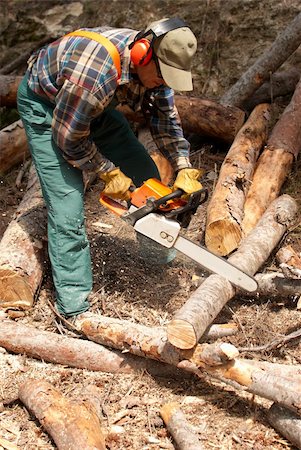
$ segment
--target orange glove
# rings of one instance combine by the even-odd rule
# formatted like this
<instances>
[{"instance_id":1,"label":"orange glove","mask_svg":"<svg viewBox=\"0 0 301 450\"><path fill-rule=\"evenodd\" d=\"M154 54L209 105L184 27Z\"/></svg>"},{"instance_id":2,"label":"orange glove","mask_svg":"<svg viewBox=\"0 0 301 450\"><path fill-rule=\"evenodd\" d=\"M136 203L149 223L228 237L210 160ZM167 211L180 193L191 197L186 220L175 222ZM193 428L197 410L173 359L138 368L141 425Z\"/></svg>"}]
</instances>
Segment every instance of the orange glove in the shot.
<instances>
[{"instance_id":1,"label":"orange glove","mask_svg":"<svg viewBox=\"0 0 301 450\"><path fill-rule=\"evenodd\" d=\"M116 168L111 171L99 174L99 177L105 182L105 186L102 192L109 197L117 199L126 200L130 200L130 195L129 188L133 184L132 180L123 173L119 168Z\"/></svg>"},{"instance_id":2,"label":"orange glove","mask_svg":"<svg viewBox=\"0 0 301 450\"><path fill-rule=\"evenodd\" d=\"M179 171L173 186L173 190L181 189L187 194L191 194L196 191L202 189L202 184L197 180L203 175L204 171L203 169L185 168Z\"/></svg>"}]
</instances>

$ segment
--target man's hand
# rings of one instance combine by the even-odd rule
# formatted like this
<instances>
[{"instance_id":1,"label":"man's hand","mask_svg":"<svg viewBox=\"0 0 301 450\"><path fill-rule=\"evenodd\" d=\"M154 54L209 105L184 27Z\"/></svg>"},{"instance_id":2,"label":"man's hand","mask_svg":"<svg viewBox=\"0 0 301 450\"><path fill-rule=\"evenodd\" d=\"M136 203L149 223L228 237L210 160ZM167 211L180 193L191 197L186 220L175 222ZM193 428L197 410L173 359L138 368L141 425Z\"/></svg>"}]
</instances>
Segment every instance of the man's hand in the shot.
<instances>
[{"instance_id":1,"label":"man's hand","mask_svg":"<svg viewBox=\"0 0 301 450\"><path fill-rule=\"evenodd\" d=\"M191 194L196 191L202 189L202 184L197 180L203 175L204 171L203 169L188 168L184 168L179 171L173 186L173 190L181 189L187 194Z\"/></svg>"},{"instance_id":2,"label":"man's hand","mask_svg":"<svg viewBox=\"0 0 301 450\"><path fill-rule=\"evenodd\" d=\"M104 194L112 198L124 200L130 200L130 195L129 188L133 184L132 180L123 173L118 167L109 172L101 173L100 172L99 177L105 182L105 186L103 190Z\"/></svg>"}]
</instances>

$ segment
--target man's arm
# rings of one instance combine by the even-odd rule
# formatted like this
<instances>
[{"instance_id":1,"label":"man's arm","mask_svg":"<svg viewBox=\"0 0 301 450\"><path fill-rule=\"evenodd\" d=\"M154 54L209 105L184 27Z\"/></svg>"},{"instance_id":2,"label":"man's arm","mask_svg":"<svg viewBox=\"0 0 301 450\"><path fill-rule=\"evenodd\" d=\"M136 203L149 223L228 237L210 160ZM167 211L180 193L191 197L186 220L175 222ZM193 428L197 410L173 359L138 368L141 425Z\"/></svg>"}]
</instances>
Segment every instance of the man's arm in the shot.
<instances>
[{"instance_id":1,"label":"man's arm","mask_svg":"<svg viewBox=\"0 0 301 450\"><path fill-rule=\"evenodd\" d=\"M173 90L167 87L160 87L152 92L150 100L152 105L151 110L150 129L155 142L160 151L164 154L171 163L175 170L177 171L183 168L192 167L189 159L190 145L183 135L183 131L178 113L174 101L174 94Z\"/></svg>"}]
</instances>

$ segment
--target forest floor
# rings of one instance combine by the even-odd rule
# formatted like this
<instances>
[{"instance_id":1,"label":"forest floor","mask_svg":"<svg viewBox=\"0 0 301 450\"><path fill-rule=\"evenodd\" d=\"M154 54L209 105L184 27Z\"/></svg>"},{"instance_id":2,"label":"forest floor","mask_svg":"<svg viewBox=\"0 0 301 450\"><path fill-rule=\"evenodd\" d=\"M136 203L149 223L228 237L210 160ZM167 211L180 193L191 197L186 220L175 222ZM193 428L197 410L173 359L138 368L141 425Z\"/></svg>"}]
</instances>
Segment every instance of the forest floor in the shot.
<instances>
[{"instance_id":1,"label":"forest floor","mask_svg":"<svg viewBox=\"0 0 301 450\"><path fill-rule=\"evenodd\" d=\"M43 378L69 397L76 398L81 387L92 383L103 391L103 427L110 432L107 441L108 449L155 450L174 447L159 415L160 406L167 401L177 401L198 434L204 449L238 450L247 449L294 449L292 445L269 425L266 414L271 401L235 389L211 378L205 374L203 378L188 377L174 378L155 377L146 372L131 374L111 374L71 368L36 360L20 354L15 355L0 348L0 448L8 448L1 444L2 437L24 450L49 450L57 447L38 422L16 398L20 384L30 378ZM6 64L24 50L28 42L40 40L49 29L61 34L79 26L111 25L141 28L154 18L178 15L186 19L198 37L199 49L195 64L195 95L217 99L269 45L300 9L299 1L254 0L206 1L127 1L98 1L66 2L57 0L45 1L47 6L41 15L39 1L1 0L5 7L1 17L2 28L9 31L2 40L2 65ZM94 282L92 301L92 310L111 317L115 317L150 326L165 326L196 288L196 280L205 273L186 258L178 256L166 266L154 265L142 258L132 229L122 221L109 213L99 203L99 184L94 184L86 194L86 220L92 255ZM297 309L297 298L264 297L254 298L240 294L235 296L215 319L215 323L236 322L240 331L234 336L221 339L238 347L261 346L301 327L301 311ZM53 312L54 295L50 269L48 264L44 280L33 309L16 318L18 322L44 330L71 335L70 331L60 325ZM227 149L225 145L204 140L193 143L192 159L195 166L205 168L203 183L211 193ZM0 238L13 216L26 188L26 176L19 190L14 184L20 168L15 167L1 179L0 208ZM246 351L240 355L246 358L289 364L301 364L301 340L293 340L271 351L256 352ZM205 204L200 206L186 233L190 239L203 244L206 209ZM300 157L283 187L282 193L290 194L301 206ZM290 243L299 254L301 250L300 224L285 235L279 246ZM289 98L281 98L273 103L274 122L289 102ZM274 252L264 266L263 271L279 270ZM301 68L301 54L300 49L287 62L285 67L297 66ZM117 412L126 408L128 412L126 417L114 423L121 427L113 434L112 427Z\"/></svg>"}]
</instances>

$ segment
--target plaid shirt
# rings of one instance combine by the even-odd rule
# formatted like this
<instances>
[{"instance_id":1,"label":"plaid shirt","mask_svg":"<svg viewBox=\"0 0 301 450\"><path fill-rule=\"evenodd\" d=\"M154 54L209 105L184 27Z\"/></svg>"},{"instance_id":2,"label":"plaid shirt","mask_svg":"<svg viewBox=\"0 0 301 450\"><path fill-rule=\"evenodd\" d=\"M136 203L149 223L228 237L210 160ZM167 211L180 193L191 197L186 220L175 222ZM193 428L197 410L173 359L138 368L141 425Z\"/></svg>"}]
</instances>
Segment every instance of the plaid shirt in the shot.
<instances>
[{"instance_id":1,"label":"plaid shirt","mask_svg":"<svg viewBox=\"0 0 301 450\"><path fill-rule=\"evenodd\" d=\"M126 104L135 112L140 110L144 113L151 102L150 128L154 140L158 148L169 160L176 170L191 166L189 160L189 144L184 137L180 122L174 102L174 94L172 89L164 86L148 90L130 73L130 62L128 46L133 40L138 31L126 29L114 29L106 27L93 29L109 39L117 48L121 58L122 73L119 82L117 71L109 54L105 47L93 40L77 36L63 37L40 50L30 58L28 67L29 77L28 82L31 89L37 94L45 98L54 105L52 128L54 140L70 164L83 170L108 172L114 168L114 164L101 154L101 148L97 148L94 142L89 138L91 121L100 115L109 105Z\"/></svg>"}]
</instances>

